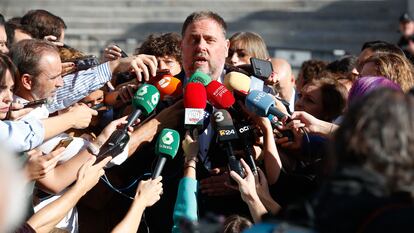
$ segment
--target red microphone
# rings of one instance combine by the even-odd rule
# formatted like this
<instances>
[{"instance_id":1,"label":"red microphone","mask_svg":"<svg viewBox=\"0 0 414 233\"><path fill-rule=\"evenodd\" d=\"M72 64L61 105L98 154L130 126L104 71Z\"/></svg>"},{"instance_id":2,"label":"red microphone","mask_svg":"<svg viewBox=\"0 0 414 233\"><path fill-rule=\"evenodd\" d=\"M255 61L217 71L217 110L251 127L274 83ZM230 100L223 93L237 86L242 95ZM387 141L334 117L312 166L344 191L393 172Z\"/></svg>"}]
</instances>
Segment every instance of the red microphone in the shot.
<instances>
[{"instance_id":1,"label":"red microphone","mask_svg":"<svg viewBox=\"0 0 414 233\"><path fill-rule=\"evenodd\" d=\"M208 100L215 108L220 109L226 109L230 107L235 103L235 99L232 93L222 84L215 80L213 80L206 86L207 98Z\"/></svg>"},{"instance_id":2,"label":"red microphone","mask_svg":"<svg viewBox=\"0 0 414 233\"><path fill-rule=\"evenodd\" d=\"M204 119L204 109L206 108L207 98L206 90L202 83L188 83L185 88L184 97L185 116L184 123L185 127L191 129L198 128L202 128Z\"/></svg>"}]
</instances>

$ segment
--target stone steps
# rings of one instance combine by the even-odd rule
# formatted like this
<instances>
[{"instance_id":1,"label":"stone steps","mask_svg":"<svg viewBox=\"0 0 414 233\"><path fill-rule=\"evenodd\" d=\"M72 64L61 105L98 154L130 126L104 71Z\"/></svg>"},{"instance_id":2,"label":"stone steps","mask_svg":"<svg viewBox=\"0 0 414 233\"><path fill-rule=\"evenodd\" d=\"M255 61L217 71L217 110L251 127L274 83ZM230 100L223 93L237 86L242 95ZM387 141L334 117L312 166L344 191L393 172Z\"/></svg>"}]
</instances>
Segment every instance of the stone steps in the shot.
<instances>
[{"instance_id":1,"label":"stone steps","mask_svg":"<svg viewBox=\"0 0 414 233\"><path fill-rule=\"evenodd\" d=\"M30 9L37 9L42 8L62 17L68 25L67 37L71 43L78 44L77 40L91 40L90 44L104 44L110 41L134 38L138 43L151 33L160 33L172 31L180 31L182 23L187 15L196 10L208 9L218 12L229 24L229 35L237 31L254 31L262 35L270 47L289 47L305 49L330 49L341 48L356 52L364 41L378 39L396 41L398 36L396 32L398 15L406 9L406 0L212 0L208 1L198 0L73 0L0 0L3 14L8 18L14 16L22 15Z\"/></svg>"}]
</instances>

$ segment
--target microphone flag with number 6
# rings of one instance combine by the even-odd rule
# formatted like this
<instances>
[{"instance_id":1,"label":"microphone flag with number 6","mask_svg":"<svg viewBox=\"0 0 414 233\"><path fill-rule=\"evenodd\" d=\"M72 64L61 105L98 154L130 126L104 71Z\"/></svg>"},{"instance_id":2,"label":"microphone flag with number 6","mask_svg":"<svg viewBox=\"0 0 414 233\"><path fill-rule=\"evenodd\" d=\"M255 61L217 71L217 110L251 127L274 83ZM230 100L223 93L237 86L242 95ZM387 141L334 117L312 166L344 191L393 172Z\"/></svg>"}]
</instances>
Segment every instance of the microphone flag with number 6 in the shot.
<instances>
[{"instance_id":1,"label":"microphone flag with number 6","mask_svg":"<svg viewBox=\"0 0 414 233\"><path fill-rule=\"evenodd\" d=\"M160 98L160 94L158 90L152 85L144 84L139 87L132 100L132 103L134 110L127 119L128 123L120 129L115 130L101 148L95 163L97 163L102 160L108 156L114 158L122 152L129 141L128 127L132 126L135 121L142 115L147 116L154 110L158 103Z\"/></svg>"},{"instance_id":2,"label":"microphone flag with number 6","mask_svg":"<svg viewBox=\"0 0 414 233\"><path fill-rule=\"evenodd\" d=\"M166 128L162 130L157 140L155 147L155 152L159 157L153 173L152 174L152 179L154 179L160 176L166 161L169 159L173 159L177 153L179 146L180 142L180 138L179 133L175 130Z\"/></svg>"}]
</instances>

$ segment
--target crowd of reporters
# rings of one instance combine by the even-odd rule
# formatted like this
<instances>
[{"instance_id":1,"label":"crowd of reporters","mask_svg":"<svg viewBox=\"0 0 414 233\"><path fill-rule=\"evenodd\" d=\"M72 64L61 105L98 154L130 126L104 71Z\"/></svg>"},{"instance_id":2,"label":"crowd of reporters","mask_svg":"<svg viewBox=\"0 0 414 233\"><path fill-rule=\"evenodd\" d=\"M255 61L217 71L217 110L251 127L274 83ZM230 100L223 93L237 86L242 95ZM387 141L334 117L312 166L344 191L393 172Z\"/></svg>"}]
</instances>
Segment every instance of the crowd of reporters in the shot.
<instances>
[{"instance_id":1,"label":"crowd of reporters","mask_svg":"<svg viewBox=\"0 0 414 233\"><path fill-rule=\"evenodd\" d=\"M175 32L150 36L130 56L114 43L103 49L102 60L86 54L64 43L66 25L62 19L45 10L32 10L22 16L5 20L0 16L0 135L2 146L0 161L0 232L272 232L279 230L302 232L385 232L412 228L414 175L413 98L414 72L410 54L411 34L405 31L399 46L381 40L363 43L360 54L345 56L335 61L310 60L303 63L296 78L289 63L283 59L270 57L263 39L255 32L237 32L228 39L226 22L216 13L208 11L193 12L183 23L181 35ZM414 23L409 15L403 14L400 24ZM272 72L263 74L269 65Z\"/></svg>"}]
</instances>

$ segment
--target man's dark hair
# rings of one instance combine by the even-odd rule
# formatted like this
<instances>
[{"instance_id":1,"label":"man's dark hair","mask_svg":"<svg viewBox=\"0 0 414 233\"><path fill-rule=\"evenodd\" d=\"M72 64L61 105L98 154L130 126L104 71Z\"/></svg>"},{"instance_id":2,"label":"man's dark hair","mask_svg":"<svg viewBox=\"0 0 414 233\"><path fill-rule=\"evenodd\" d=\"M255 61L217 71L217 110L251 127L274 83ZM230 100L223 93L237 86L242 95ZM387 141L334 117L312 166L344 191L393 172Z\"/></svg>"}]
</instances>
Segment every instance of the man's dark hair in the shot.
<instances>
[{"instance_id":1,"label":"man's dark hair","mask_svg":"<svg viewBox=\"0 0 414 233\"><path fill-rule=\"evenodd\" d=\"M7 71L9 71L11 75L14 82L18 75L18 71L16 67L8 56L2 53L0 53L0 85L5 85L6 80L5 76L6 76Z\"/></svg>"},{"instance_id":2,"label":"man's dark hair","mask_svg":"<svg viewBox=\"0 0 414 233\"><path fill-rule=\"evenodd\" d=\"M347 90L338 80L339 75L327 72L323 72L325 73L320 74L320 78L316 79L312 79L309 83L315 86L320 90L321 96L321 100L323 112L321 119L325 121L333 121L342 114L346 106L347 94Z\"/></svg>"},{"instance_id":3,"label":"man's dark hair","mask_svg":"<svg viewBox=\"0 0 414 233\"><path fill-rule=\"evenodd\" d=\"M362 47L361 50L362 51L369 48L370 49L375 53L395 53L400 55L405 56L403 51L396 45L383 41L367 41L369 42L365 42Z\"/></svg>"},{"instance_id":4,"label":"man's dark hair","mask_svg":"<svg viewBox=\"0 0 414 233\"><path fill-rule=\"evenodd\" d=\"M1 13L0 15L0 26L5 24L5 19L3 15Z\"/></svg>"},{"instance_id":5,"label":"man's dark hair","mask_svg":"<svg viewBox=\"0 0 414 233\"><path fill-rule=\"evenodd\" d=\"M249 228L253 225L251 221L248 219L244 217L237 215L232 215L228 217L227 217L224 223L223 224L223 233L232 233L241 232Z\"/></svg>"},{"instance_id":6,"label":"man's dark hair","mask_svg":"<svg viewBox=\"0 0 414 233\"><path fill-rule=\"evenodd\" d=\"M183 24L182 28L181 35L184 36L184 34L189 25L197 21L199 21L203 19L211 19L221 26L222 30L223 30L224 36L226 35L227 25L222 17L216 13L211 11L197 11L199 12L194 12L188 16Z\"/></svg>"},{"instance_id":7,"label":"man's dark hair","mask_svg":"<svg viewBox=\"0 0 414 233\"><path fill-rule=\"evenodd\" d=\"M354 68L356 68L357 62L357 57L355 56L349 55L341 58L330 63L326 66L326 70L333 73L343 73L343 74L347 73L351 73Z\"/></svg>"},{"instance_id":8,"label":"man's dark hair","mask_svg":"<svg viewBox=\"0 0 414 233\"><path fill-rule=\"evenodd\" d=\"M30 33L33 38L42 39L46 36L51 35L55 36L56 38L60 38L63 30L67 28L67 27L63 19L45 10L40 9L38 10L32 10L28 12L23 16L21 20L21 24L25 26L27 31Z\"/></svg>"},{"instance_id":9,"label":"man's dark hair","mask_svg":"<svg viewBox=\"0 0 414 233\"><path fill-rule=\"evenodd\" d=\"M14 17L10 19L5 23L5 28L7 36L8 47L11 47L15 36L15 30L20 30L24 32L25 33L30 34L21 23L21 17Z\"/></svg>"},{"instance_id":10,"label":"man's dark hair","mask_svg":"<svg viewBox=\"0 0 414 233\"><path fill-rule=\"evenodd\" d=\"M159 36L152 34L148 36L146 40L142 43L141 47L137 48L135 52L137 54L144 54L153 55L156 57L160 57L169 56L175 58L181 65L181 59L182 55L181 53L180 44L181 36L176 33L167 33Z\"/></svg>"},{"instance_id":11,"label":"man's dark hair","mask_svg":"<svg viewBox=\"0 0 414 233\"><path fill-rule=\"evenodd\" d=\"M33 39L28 40L23 40L15 44L11 49L9 54L12 60L17 67L19 72L21 75L25 74L29 74L36 77L36 76L40 75L41 71L38 64L42 57L46 53L55 52L58 56L58 51L56 46L49 42L45 40Z\"/></svg>"},{"instance_id":12,"label":"man's dark hair","mask_svg":"<svg viewBox=\"0 0 414 233\"><path fill-rule=\"evenodd\" d=\"M320 78L320 75L325 71L327 64L327 62L320 60L315 59L311 59L302 63L300 70L300 75L301 73L304 82L303 85L305 85L311 81L311 80Z\"/></svg>"}]
</instances>

